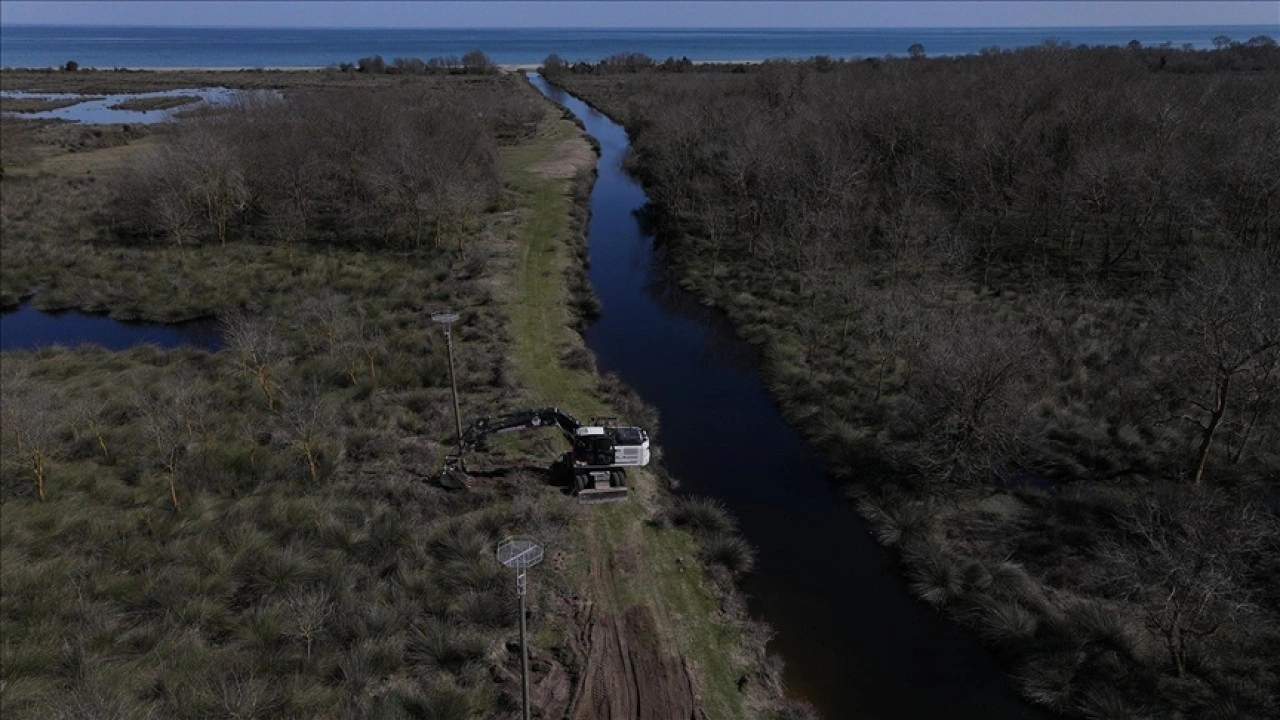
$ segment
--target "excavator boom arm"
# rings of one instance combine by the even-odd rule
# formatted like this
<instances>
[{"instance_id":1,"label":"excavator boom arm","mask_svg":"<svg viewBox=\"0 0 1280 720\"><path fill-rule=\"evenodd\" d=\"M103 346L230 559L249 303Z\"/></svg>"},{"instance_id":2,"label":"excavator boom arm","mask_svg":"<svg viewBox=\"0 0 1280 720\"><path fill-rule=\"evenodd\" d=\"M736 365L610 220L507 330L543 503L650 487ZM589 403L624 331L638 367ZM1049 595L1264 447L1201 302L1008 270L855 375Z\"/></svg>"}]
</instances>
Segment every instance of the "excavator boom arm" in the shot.
<instances>
[{"instance_id":1,"label":"excavator boom arm","mask_svg":"<svg viewBox=\"0 0 1280 720\"><path fill-rule=\"evenodd\" d=\"M488 436L523 429L536 429L553 426L558 428L571 439L581 424L568 414L555 407L514 412L503 415L478 419L467 428L455 453L445 460L448 468L456 467L465 455L473 450Z\"/></svg>"}]
</instances>

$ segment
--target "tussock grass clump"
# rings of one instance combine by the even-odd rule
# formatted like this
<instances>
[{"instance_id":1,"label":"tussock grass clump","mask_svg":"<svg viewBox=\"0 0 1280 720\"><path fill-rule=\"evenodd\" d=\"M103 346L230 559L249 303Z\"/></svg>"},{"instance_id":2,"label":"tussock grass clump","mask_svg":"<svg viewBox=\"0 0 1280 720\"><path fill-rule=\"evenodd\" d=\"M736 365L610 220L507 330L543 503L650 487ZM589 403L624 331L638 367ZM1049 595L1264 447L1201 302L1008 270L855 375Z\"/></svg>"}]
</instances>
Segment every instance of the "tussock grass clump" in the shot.
<instances>
[{"instance_id":1,"label":"tussock grass clump","mask_svg":"<svg viewBox=\"0 0 1280 720\"><path fill-rule=\"evenodd\" d=\"M889 497L879 499L865 497L858 502L859 511L872 522L876 536L881 543L890 546L896 546L908 541L924 537L936 527L936 512L925 502Z\"/></svg>"},{"instance_id":2,"label":"tussock grass clump","mask_svg":"<svg viewBox=\"0 0 1280 720\"><path fill-rule=\"evenodd\" d=\"M1090 720L1154 720L1155 716L1145 705L1135 705L1130 699L1115 691L1103 687L1088 690L1083 693L1079 708L1084 717Z\"/></svg>"},{"instance_id":3,"label":"tussock grass clump","mask_svg":"<svg viewBox=\"0 0 1280 720\"><path fill-rule=\"evenodd\" d=\"M703 535L714 536L728 534L736 531L736 522L722 503L714 498L682 497L677 500L670 514L672 523L678 527L684 528Z\"/></svg>"},{"instance_id":4,"label":"tussock grass clump","mask_svg":"<svg viewBox=\"0 0 1280 720\"><path fill-rule=\"evenodd\" d=\"M474 690L468 690L441 684L437 684L424 690L414 689L397 692L396 697L402 709L403 716L412 720L469 720L492 710L492 703Z\"/></svg>"},{"instance_id":5,"label":"tussock grass clump","mask_svg":"<svg viewBox=\"0 0 1280 720\"><path fill-rule=\"evenodd\" d=\"M593 373L597 370L594 355L586 346L574 345L565 352L561 359L561 364L565 367L576 370L580 370L589 371Z\"/></svg>"},{"instance_id":6,"label":"tussock grass clump","mask_svg":"<svg viewBox=\"0 0 1280 720\"><path fill-rule=\"evenodd\" d=\"M518 621L516 606L511 600L509 592L506 593L493 589L484 591L470 591L463 594L457 599L457 613L469 623L483 628L494 629L508 628Z\"/></svg>"},{"instance_id":7,"label":"tussock grass clump","mask_svg":"<svg viewBox=\"0 0 1280 720\"><path fill-rule=\"evenodd\" d=\"M457 675L462 673L469 664L480 663L489 651L490 645L482 635L463 626L458 626L442 620L432 618L410 628L406 650L409 661L429 669L445 671Z\"/></svg>"},{"instance_id":8,"label":"tussock grass clump","mask_svg":"<svg viewBox=\"0 0 1280 720\"><path fill-rule=\"evenodd\" d=\"M741 536L730 534L721 534L702 541L700 555L707 564L723 568L733 573L749 573L755 566L755 549Z\"/></svg>"},{"instance_id":9,"label":"tussock grass clump","mask_svg":"<svg viewBox=\"0 0 1280 720\"><path fill-rule=\"evenodd\" d=\"M1061 651L1053 653L1040 655L1023 665L1017 675L1017 681L1023 692L1032 702L1057 712L1064 712L1072 708L1071 695L1076 689L1075 680L1078 662L1075 652Z\"/></svg>"},{"instance_id":10,"label":"tussock grass clump","mask_svg":"<svg viewBox=\"0 0 1280 720\"><path fill-rule=\"evenodd\" d=\"M1065 638L1070 638L1077 643L1086 643L1107 651L1119 653L1128 658L1136 660L1144 659L1146 652L1144 644L1144 633L1141 623L1130 617L1123 608L1095 601L1083 601L1067 606L1058 628Z\"/></svg>"},{"instance_id":11,"label":"tussock grass clump","mask_svg":"<svg viewBox=\"0 0 1280 720\"><path fill-rule=\"evenodd\" d=\"M964 596L966 563L964 559L943 547L927 541L913 543L904 548L910 570L911 588L917 596L936 607L942 607Z\"/></svg>"},{"instance_id":12,"label":"tussock grass clump","mask_svg":"<svg viewBox=\"0 0 1280 720\"><path fill-rule=\"evenodd\" d=\"M990 599L982 604L982 614L979 622L980 631L993 642L1004 645L1024 642L1034 637L1039 627L1040 620L1037 614L1016 601Z\"/></svg>"}]
</instances>

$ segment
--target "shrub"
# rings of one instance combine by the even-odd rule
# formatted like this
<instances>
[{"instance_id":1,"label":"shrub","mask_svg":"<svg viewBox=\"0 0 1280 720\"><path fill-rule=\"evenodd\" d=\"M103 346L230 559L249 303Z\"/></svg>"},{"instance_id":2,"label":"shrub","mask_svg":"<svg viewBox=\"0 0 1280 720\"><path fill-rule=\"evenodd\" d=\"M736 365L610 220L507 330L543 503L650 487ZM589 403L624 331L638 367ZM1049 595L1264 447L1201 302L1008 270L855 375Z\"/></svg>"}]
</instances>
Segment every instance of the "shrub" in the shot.
<instances>
[{"instance_id":1,"label":"shrub","mask_svg":"<svg viewBox=\"0 0 1280 720\"><path fill-rule=\"evenodd\" d=\"M1024 641L1034 637L1039 625L1039 619L1036 614L1016 601L989 599L981 603L980 630L984 636L1000 644L1006 644Z\"/></svg>"},{"instance_id":2,"label":"shrub","mask_svg":"<svg viewBox=\"0 0 1280 720\"><path fill-rule=\"evenodd\" d=\"M1075 688L1074 682L1079 666L1076 651L1061 651L1048 654L1040 655L1025 664L1017 674L1018 680L1024 694L1033 702L1056 712L1066 712L1071 706L1071 695Z\"/></svg>"},{"instance_id":3,"label":"shrub","mask_svg":"<svg viewBox=\"0 0 1280 720\"><path fill-rule=\"evenodd\" d=\"M721 534L706 540L702 546L702 557L707 564L722 567L734 573L747 573L753 569L755 562L755 549L740 536L728 534Z\"/></svg>"},{"instance_id":4,"label":"shrub","mask_svg":"<svg viewBox=\"0 0 1280 720\"><path fill-rule=\"evenodd\" d=\"M497 68L487 55L483 51L477 49L469 51L462 56L462 64L466 72L471 73L489 73L494 72Z\"/></svg>"},{"instance_id":5,"label":"shrub","mask_svg":"<svg viewBox=\"0 0 1280 720\"><path fill-rule=\"evenodd\" d=\"M486 716L491 709L490 704L482 701L475 694L450 686L429 688L424 694L417 691L402 691L397 693L397 699L407 716L415 720L468 720L472 718Z\"/></svg>"},{"instance_id":6,"label":"shrub","mask_svg":"<svg viewBox=\"0 0 1280 720\"><path fill-rule=\"evenodd\" d=\"M964 576L965 566L961 559L944 549L932 543L913 543L907 550L911 572L911 587L917 596L936 607L942 607L960 597L964 591Z\"/></svg>"},{"instance_id":7,"label":"shrub","mask_svg":"<svg viewBox=\"0 0 1280 720\"><path fill-rule=\"evenodd\" d=\"M889 497L881 499L864 498L859 504L859 511L872 522L876 536L883 545L894 546L910 539L920 537L934 527L936 519L934 511L924 502Z\"/></svg>"},{"instance_id":8,"label":"shrub","mask_svg":"<svg viewBox=\"0 0 1280 720\"><path fill-rule=\"evenodd\" d=\"M596 368L594 355L589 349L582 345L573 345L562 355L561 362L562 366L571 369L588 371L594 373Z\"/></svg>"},{"instance_id":9,"label":"shrub","mask_svg":"<svg viewBox=\"0 0 1280 720\"><path fill-rule=\"evenodd\" d=\"M457 613L472 624L488 628L509 628L519 620L515 604L511 599L509 591L503 592L495 588L491 590L466 592L457 600Z\"/></svg>"},{"instance_id":10,"label":"shrub","mask_svg":"<svg viewBox=\"0 0 1280 720\"><path fill-rule=\"evenodd\" d=\"M688 497L678 499L671 513L671 520L676 526L702 534L713 536L731 533L736 529L736 523L721 501L711 498Z\"/></svg>"},{"instance_id":11,"label":"shrub","mask_svg":"<svg viewBox=\"0 0 1280 720\"><path fill-rule=\"evenodd\" d=\"M411 628L406 649L408 660L431 669L440 670L454 674L461 674L467 665L483 661L489 646L482 636L474 631L438 619L432 618Z\"/></svg>"}]
</instances>

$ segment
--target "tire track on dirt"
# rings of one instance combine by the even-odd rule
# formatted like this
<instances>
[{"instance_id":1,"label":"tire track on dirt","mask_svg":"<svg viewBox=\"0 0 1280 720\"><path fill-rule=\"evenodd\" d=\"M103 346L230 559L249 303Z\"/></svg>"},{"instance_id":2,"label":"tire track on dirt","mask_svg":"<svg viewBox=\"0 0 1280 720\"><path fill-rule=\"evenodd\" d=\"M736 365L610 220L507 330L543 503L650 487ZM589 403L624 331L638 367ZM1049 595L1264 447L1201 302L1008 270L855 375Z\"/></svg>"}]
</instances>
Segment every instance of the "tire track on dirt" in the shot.
<instances>
[{"instance_id":1,"label":"tire track on dirt","mask_svg":"<svg viewBox=\"0 0 1280 720\"><path fill-rule=\"evenodd\" d=\"M590 579L592 587L591 596L600 600L586 602L580 612L580 638L585 659L575 696L567 714L568 720L697 720L700 716L695 680L686 661L664 650L654 610L647 604L635 604L622 609L617 586L619 565L625 569L638 567L636 543L626 541L620 549L610 549L610 543L602 539L593 527Z\"/></svg>"}]
</instances>

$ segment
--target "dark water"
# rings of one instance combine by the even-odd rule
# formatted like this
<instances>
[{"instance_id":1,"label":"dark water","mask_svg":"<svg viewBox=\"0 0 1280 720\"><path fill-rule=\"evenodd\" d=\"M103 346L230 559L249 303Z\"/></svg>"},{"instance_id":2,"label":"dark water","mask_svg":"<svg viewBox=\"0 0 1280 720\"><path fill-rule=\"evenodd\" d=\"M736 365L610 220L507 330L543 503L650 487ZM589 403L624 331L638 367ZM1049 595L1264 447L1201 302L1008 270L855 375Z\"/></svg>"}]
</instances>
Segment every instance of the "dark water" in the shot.
<instances>
[{"instance_id":1,"label":"dark water","mask_svg":"<svg viewBox=\"0 0 1280 720\"><path fill-rule=\"evenodd\" d=\"M81 345L98 345L111 350L122 350L145 344L153 344L165 350L185 346L215 352L221 349L222 343L214 320L200 320L175 324L118 321L102 314L93 314L76 311L44 312L35 308L29 303L24 303L17 308L0 313L0 351L31 350L46 346L59 345L71 347Z\"/></svg>"},{"instance_id":2,"label":"dark water","mask_svg":"<svg viewBox=\"0 0 1280 720\"><path fill-rule=\"evenodd\" d=\"M825 718L997 720L1046 717L1019 699L1000 667L978 640L908 593L893 557L873 540L866 525L795 431L786 424L756 374L757 351L734 335L719 314L700 306L691 295L674 286L633 213L647 202L642 188L620 168L629 142L621 126L533 74L534 86L578 116L602 146L598 179L590 198L590 279L603 304L603 316L588 329L587 340L603 371L616 373L662 413L661 443L667 465L683 484L683 491L721 499L738 517L747 539L759 549L757 569L747 582L751 611L777 631L770 649L786 659L788 691L813 702Z\"/></svg>"},{"instance_id":3,"label":"dark water","mask_svg":"<svg viewBox=\"0 0 1280 720\"><path fill-rule=\"evenodd\" d=\"M308 29L290 28L0 26L0 65L7 67L58 67L73 59L83 67L293 67L326 66L380 53L384 58L458 56L479 48L500 64L538 64L551 52L571 61L595 61L620 52L641 52L657 59L686 56L699 61L760 60L771 58L806 58L818 55L853 58L891 54L903 55L911 44L922 43L930 55L968 54L992 46L1008 49L1041 44L1047 40L1088 45L1123 45L1136 38L1146 46L1164 43L1209 48L1215 36L1225 35L1241 42L1259 34L1280 35L1280 23L1254 26L1219 26L1002 28L669 29L505 28L501 29L361 28Z\"/></svg>"}]
</instances>

